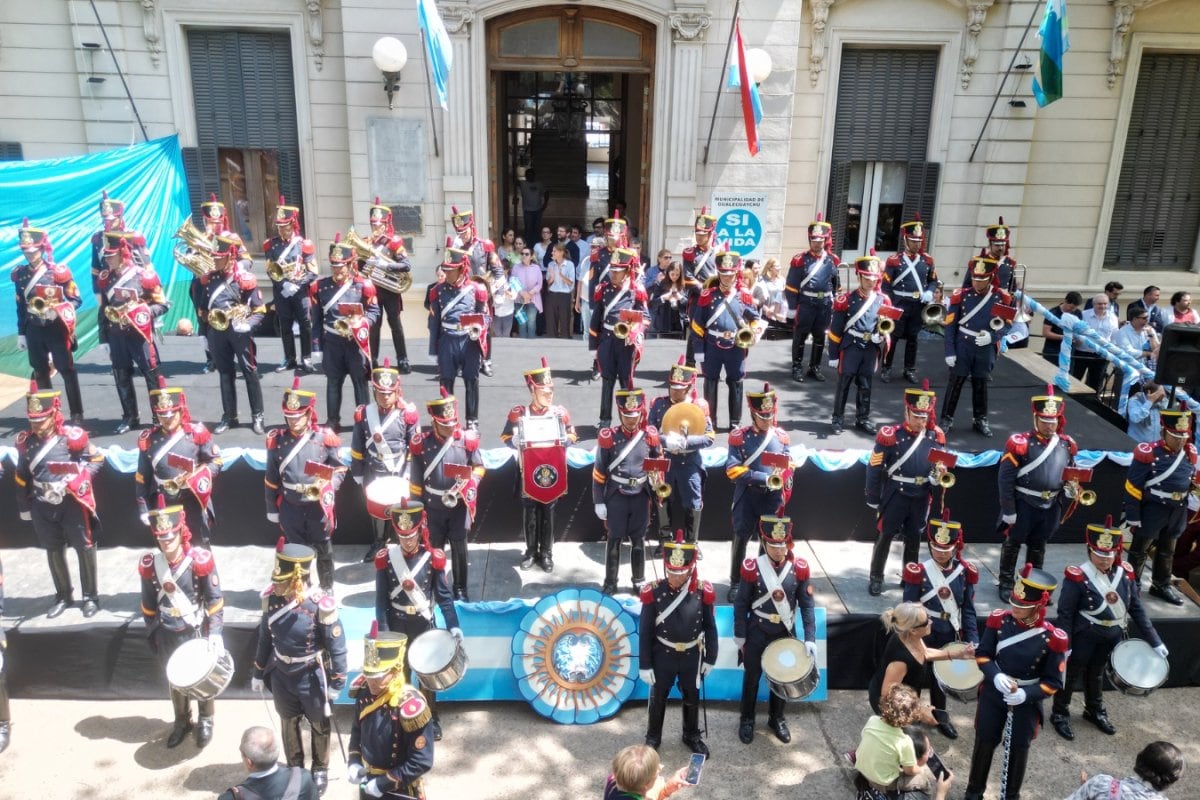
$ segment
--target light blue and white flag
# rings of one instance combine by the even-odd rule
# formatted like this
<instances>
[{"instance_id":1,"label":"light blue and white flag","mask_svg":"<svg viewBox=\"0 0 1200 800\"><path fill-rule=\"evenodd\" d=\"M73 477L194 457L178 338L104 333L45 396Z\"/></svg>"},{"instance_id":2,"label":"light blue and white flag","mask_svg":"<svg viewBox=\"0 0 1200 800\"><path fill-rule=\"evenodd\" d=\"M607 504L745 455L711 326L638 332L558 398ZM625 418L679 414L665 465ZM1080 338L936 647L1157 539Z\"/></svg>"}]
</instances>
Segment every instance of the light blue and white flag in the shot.
<instances>
[{"instance_id":1,"label":"light blue and white flag","mask_svg":"<svg viewBox=\"0 0 1200 800\"><path fill-rule=\"evenodd\" d=\"M435 0L418 0L419 25L422 32L431 74L440 104L443 109L448 109L448 81L453 59L451 42L437 8Z\"/></svg>"}]
</instances>

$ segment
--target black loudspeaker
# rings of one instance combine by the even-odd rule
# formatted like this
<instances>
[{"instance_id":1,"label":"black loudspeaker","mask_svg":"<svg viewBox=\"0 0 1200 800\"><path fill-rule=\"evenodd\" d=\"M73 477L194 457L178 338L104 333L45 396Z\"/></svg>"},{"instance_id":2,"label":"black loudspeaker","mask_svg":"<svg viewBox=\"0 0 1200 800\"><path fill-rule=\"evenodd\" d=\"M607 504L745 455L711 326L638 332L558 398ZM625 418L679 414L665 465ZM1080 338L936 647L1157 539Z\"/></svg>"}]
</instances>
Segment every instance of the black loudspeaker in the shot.
<instances>
[{"instance_id":1,"label":"black loudspeaker","mask_svg":"<svg viewBox=\"0 0 1200 800\"><path fill-rule=\"evenodd\" d=\"M1200 384L1200 326L1173 324L1164 328L1155 377L1155 382L1167 387L1195 386Z\"/></svg>"}]
</instances>

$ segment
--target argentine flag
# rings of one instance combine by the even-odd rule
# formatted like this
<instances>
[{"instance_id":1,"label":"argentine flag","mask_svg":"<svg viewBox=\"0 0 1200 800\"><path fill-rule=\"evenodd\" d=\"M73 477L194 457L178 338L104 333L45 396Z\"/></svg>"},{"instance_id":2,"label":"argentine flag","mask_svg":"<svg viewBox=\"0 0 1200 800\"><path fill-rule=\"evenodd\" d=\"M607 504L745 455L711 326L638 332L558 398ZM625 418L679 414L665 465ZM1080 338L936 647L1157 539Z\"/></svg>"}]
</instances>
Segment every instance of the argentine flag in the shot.
<instances>
[{"instance_id":1,"label":"argentine flag","mask_svg":"<svg viewBox=\"0 0 1200 800\"><path fill-rule=\"evenodd\" d=\"M424 41L429 62L431 74L440 104L443 109L448 109L448 81L452 63L452 45L434 0L418 0L418 8L419 26L424 35Z\"/></svg>"},{"instance_id":2,"label":"argentine flag","mask_svg":"<svg viewBox=\"0 0 1200 800\"><path fill-rule=\"evenodd\" d=\"M1045 14L1038 33L1041 43L1039 73L1033 80L1032 90L1039 107L1043 107L1063 96L1063 75L1064 57L1070 48L1066 0L1047 0Z\"/></svg>"}]
</instances>

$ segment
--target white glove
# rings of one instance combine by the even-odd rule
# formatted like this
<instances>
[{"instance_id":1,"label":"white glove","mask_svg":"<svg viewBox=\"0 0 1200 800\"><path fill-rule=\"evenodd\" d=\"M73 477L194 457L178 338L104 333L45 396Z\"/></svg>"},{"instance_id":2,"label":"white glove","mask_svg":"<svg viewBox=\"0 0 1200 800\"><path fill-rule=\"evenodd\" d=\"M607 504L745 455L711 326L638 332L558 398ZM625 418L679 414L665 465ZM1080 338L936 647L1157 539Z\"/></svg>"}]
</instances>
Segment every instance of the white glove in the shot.
<instances>
[{"instance_id":1,"label":"white glove","mask_svg":"<svg viewBox=\"0 0 1200 800\"><path fill-rule=\"evenodd\" d=\"M1007 704L1011 706L1017 706L1023 704L1028 697L1024 688L1017 688L1015 691L1005 695L1004 699Z\"/></svg>"},{"instance_id":2,"label":"white glove","mask_svg":"<svg viewBox=\"0 0 1200 800\"><path fill-rule=\"evenodd\" d=\"M110 346L106 343L99 343L98 347L102 355L106 358L110 358Z\"/></svg>"},{"instance_id":3,"label":"white glove","mask_svg":"<svg viewBox=\"0 0 1200 800\"><path fill-rule=\"evenodd\" d=\"M250 685L251 691L260 694L264 691L265 686L263 680L259 678L252 677Z\"/></svg>"},{"instance_id":4,"label":"white glove","mask_svg":"<svg viewBox=\"0 0 1200 800\"><path fill-rule=\"evenodd\" d=\"M1001 520L1003 524L1011 526L1016 523L1017 516L1014 512L1013 514L1006 514L1002 515Z\"/></svg>"},{"instance_id":5,"label":"white glove","mask_svg":"<svg viewBox=\"0 0 1200 800\"><path fill-rule=\"evenodd\" d=\"M251 325L247 322L239 322L232 325L233 331L237 333L249 333L251 330Z\"/></svg>"},{"instance_id":6,"label":"white glove","mask_svg":"<svg viewBox=\"0 0 1200 800\"><path fill-rule=\"evenodd\" d=\"M870 508L877 511L879 507L879 503L872 503L868 502L867 505Z\"/></svg>"},{"instance_id":7,"label":"white glove","mask_svg":"<svg viewBox=\"0 0 1200 800\"><path fill-rule=\"evenodd\" d=\"M1015 685L1015 683L1010 677L1003 673L998 673L993 680L993 684L997 691L1006 695L1011 692L1011 687Z\"/></svg>"},{"instance_id":8,"label":"white glove","mask_svg":"<svg viewBox=\"0 0 1200 800\"><path fill-rule=\"evenodd\" d=\"M655 682L655 675L652 669L639 669L639 677L641 681L649 686L654 686Z\"/></svg>"},{"instance_id":9,"label":"white glove","mask_svg":"<svg viewBox=\"0 0 1200 800\"><path fill-rule=\"evenodd\" d=\"M278 512L267 512L266 517L268 521L273 524L279 524L279 516Z\"/></svg>"},{"instance_id":10,"label":"white glove","mask_svg":"<svg viewBox=\"0 0 1200 800\"><path fill-rule=\"evenodd\" d=\"M606 504L598 503L594 505L595 515L602 521L606 521L607 517L607 509Z\"/></svg>"},{"instance_id":11,"label":"white glove","mask_svg":"<svg viewBox=\"0 0 1200 800\"><path fill-rule=\"evenodd\" d=\"M281 284L281 293L285 298L289 298L296 294L299 289L299 286L289 281L286 281Z\"/></svg>"},{"instance_id":12,"label":"white glove","mask_svg":"<svg viewBox=\"0 0 1200 800\"><path fill-rule=\"evenodd\" d=\"M694 357L694 360L697 366L702 366L704 362L704 354L697 353Z\"/></svg>"},{"instance_id":13,"label":"white glove","mask_svg":"<svg viewBox=\"0 0 1200 800\"><path fill-rule=\"evenodd\" d=\"M310 359L314 364L318 364L322 363L323 357L323 352L320 350L314 350L311 354ZM436 364L436 358L435 361Z\"/></svg>"},{"instance_id":14,"label":"white glove","mask_svg":"<svg viewBox=\"0 0 1200 800\"><path fill-rule=\"evenodd\" d=\"M384 795L381 787L381 777L372 779L361 785L362 792L371 797L381 798Z\"/></svg>"},{"instance_id":15,"label":"white glove","mask_svg":"<svg viewBox=\"0 0 1200 800\"><path fill-rule=\"evenodd\" d=\"M686 448L687 440L682 434L675 432L667 434L664 439L667 451L674 453L681 453Z\"/></svg>"},{"instance_id":16,"label":"white glove","mask_svg":"<svg viewBox=\"0 0 1200 800\"><path fill-rule=\"evenodd\" d=\"M944 358L948 367L952 369L956 366L957 356L948 356Z\"/></svg>"},{"instance_id":17,"label":"white glove","mask_svg":"<svg viewBox=\"0 0 1200 800\"><path fill-rule=\"evenodd\" d=\"M828 361L828 365L830 368L837 369L839 365L839 360L835 358Z\"/></svg>"},{"instance_id":18,"label":"white glove","mask_svg":"<svg viewBox=\"0 0 1200 800\"><path fill-rule=\"evenodd\" d=\"M45 318L49 320L53 321L58 319L58 314L56 310L51 309L45 313Z\"/></svg>"},{"instance_id":19,"label":"white glove","mask_svg":"<svg viewBox=\"0 0 1200 800\"><path fill-rule=\"evenodd\" d=\"M27 350L27 343L25 335L19 335L17 339L17 346L19 350L23 351Z\"/></svg>"},{"instance_id":20,"label":"white glove","mask_svg":"<svg viewBox=\"0 0 1200 800\"><path fill-rule=\"evenodd\" d=\"M361 764L350 764L347 770L347 782L354 785L360 784L366 776L366 768Z\"/></svg>"},{"instance_id":21,"label":"white glove","mask_svg":"<svg viewBox=\"0 0 1200 800\"><path fill-rule=\"evenodd\" d=\"M988 346L992 344L991 334L987 331L981 331L976 335L976 339L975 341L977 346L982 347Z\"/></svg>"},{"instance_id":22,"label":"white glove","mask_svg":"<svg viewBox=\"0 0 1200 800\"><path fill-rule=\"evenodd\" d=\"M1169 653L1168 649L1164 644L1160 644L1154 648L1154 651L1160 656L1165 659L1168 657Z\"/></svg>"},{"instance_id":23,"label":"white glove","mask_svg":"<svg viewBox=\"0 0 1200 800\"><path fill-rule=\"evenodd\" d=\"M932 302L933 298L933 291L930 289L926 289L921 295L920 300L924 303L928 303Z\"/></svg>"},{"instance_id":24,"label":"white glove","mask_svg":"<svg viewBox=\"0 0 1200 800\"><path fill-rule=\"evenodd\" d=\"M364 483L364 476L354 476L354 480L357 485L362 486Z\"/></svg>"},{"instance_id":25,"label":"white glove","mask_svg":"<svg viewBox=\"0 0 1200 800\"><path fill-rule=\"evenodd\" d=\"M746 639L743 637L736 637L736 636L732 638L736 648L740 650L744 647Z\"/></svg>"},{"instance_id":26,"label":"white glove","mask_svg":"<svg viewBox=\"0 0 1200 800\"><path fill-rule=\"evenodd\" d=\"M461 628L455 627L450 629L452 636L460 643L464 641L464 634Z\"/></svg>"},{"instance_id":27,"label":"white glove","mask_svg":"<svg viewBox=\"0 0 1200 800\"><path fill-rule=\"evenodd\" d=\"M19 518L23 521L29 522L32 519L30 511L23 511L19 513Z\"/></svg>"},{"instance_id":28,"label":"white glove","mask_svg":"<svg viewBox=\"0 0 1200 800\"><path fill-rule=\"evenodd\" d=\"M514 429L510 438L510 444L515 448L520 448L521 440L520 431L514 428Z\"/></svg>"},{"instance_id":29,"label":"white glove","mask_svg":"<svg viewBox=\"0 0 1200 800\"><path fill-rule=\"evenodd\" d=\"M144 512L139 515L140 520L143 525L148 527L150 524L150 520L148 512Z\"/></svg>"},{"instance_id":30,"label":"white glove","mask_svg":"<svg viewBox=\"0 0 1200 800\"><path fill-rule=\"evenodd\" d=\"M222 635L220 634L210 634L208 637L208 643L212 649L219 653L224 652L225 648Z\"/></svg>"},{"instance_id":31,"label":"white glove","mask_svg":"<svg viewBox=\"0 0 1200 800\"><path fill-rule=\"evenodd\" d=\"M875 344L881 344L884 340L884 336L878 332L873 332L870 337L870 341Z\"/></svg>"},{"instance_id":32,"label":"white glove","mask_svg":"<svg viewBox=\"0 0 1200 800\"><path fill-rule=\"evenodd\" d=\"M711 672L713 668L713 664L705 662L700 665L700 678L703 679L707 677Z\"/></svg>"},{"instance_id":33,"label":"white glove","mask_svg":"<svg viewBox=\"0 0 1200 800\"><path fill-rule=\"evenodd\" d=\"M817 647L815 642L805 641L804 644L806 650L810 658L811 658L815 661L817 658Z\"/></svg>"}]
</instances>

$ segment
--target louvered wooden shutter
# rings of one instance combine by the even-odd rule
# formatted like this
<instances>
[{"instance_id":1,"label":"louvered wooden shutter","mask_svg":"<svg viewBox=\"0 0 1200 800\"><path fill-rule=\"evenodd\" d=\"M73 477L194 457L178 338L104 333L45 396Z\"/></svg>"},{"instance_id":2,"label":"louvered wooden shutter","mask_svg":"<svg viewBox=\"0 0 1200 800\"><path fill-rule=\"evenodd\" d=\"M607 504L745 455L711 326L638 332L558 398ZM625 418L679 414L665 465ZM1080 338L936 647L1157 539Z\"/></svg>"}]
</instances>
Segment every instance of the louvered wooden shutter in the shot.
<instances>
[{"instance_id":1,"label":"louvered wooden shutter","mask_svg":"<svg viewBox=\"0 0 1200 800\"><path fill-rule=\"evenodd\" d=\"M834 239L832 243L832 251L840 258L844 247L845 235L848 218L848 197L850 178L850 162L835 162L831 169L826 218L832 226Z\"/></svg>"},{"instance_id":2,"label":"louvered wooden shutter","mask_svg":"<svg viewBox=\"0 0 1200 800\"><path fill-rule=\"evenodd\" d=\"M902 217L903 222L913 220L918 212L926 227L926 247L931 246L938 185L940 173L940 163L922 162L908 162Z\"/></svg>"},{"instance_id":3,"label":"louvered wooden shutter","mask_svg":"<svg viewBox=\"0 0 1200 800\"><path fill-rule=\"evenodd\" d=\"M893 50L847 47L843 51L839 80L832 157L834 163L849 161L925 161L938 57L938 50L911 49Z\"/></svg>"},{"instance_id":4,"label":"louvered wooden shutter","mask_svg":"<svg viewBox=\"0 0 1200 800\"><path fill-rule=\"evenodd\" d=\"M0 161L23 161L23 148L21 142L0 142Z\"/></svg>"},{"instance_id":5,"label":"louvered wooden shutter","mask_svg":"<svg viewBox=\"0 0 1200 800\"><path fill-rule=\"evenodd\" d=\"M218 163L217 147L182 147L182 156L194 224L203 229L203 222L201 204L209 197L210 193L220 193L220 179Z\"/></svg>"}]
</instances>

